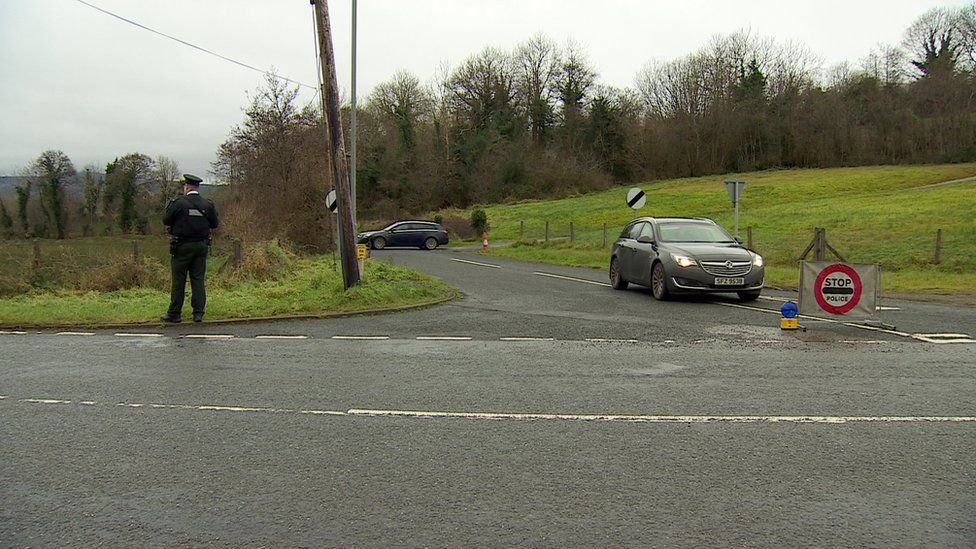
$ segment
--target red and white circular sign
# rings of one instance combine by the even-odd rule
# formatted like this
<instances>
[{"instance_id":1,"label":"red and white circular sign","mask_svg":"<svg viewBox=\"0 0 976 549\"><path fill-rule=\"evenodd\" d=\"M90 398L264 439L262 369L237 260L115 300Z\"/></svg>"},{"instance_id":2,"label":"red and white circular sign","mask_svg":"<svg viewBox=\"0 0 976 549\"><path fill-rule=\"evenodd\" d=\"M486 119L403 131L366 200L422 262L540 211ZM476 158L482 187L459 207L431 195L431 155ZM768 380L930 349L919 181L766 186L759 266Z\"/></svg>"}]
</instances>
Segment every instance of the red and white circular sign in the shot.
<instances>
[{"instance_id":1,"label":"red and white circular sign","mask_svg":"<svg viewBox=\"0 0 976 549\"><path fill-rule=\"evenodd\" d=\"M843 264L834 264L825 268L818 274L814 286L814 295L821 309L829 313L840 315L846 314L855 308L859 302L862 294L862 280L854 268Z\"/></svg>"}]
</instances>

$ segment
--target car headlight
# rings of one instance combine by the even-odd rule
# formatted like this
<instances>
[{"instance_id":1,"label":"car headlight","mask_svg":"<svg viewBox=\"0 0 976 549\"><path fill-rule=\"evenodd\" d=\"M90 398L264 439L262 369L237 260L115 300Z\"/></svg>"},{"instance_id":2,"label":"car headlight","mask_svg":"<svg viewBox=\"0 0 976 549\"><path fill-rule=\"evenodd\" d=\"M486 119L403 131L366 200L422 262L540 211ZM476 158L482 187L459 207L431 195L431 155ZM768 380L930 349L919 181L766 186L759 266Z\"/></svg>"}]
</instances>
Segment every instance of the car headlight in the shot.
<instances>
[{"instance_id":1,"label":"car headlight","mask_svg":"<svg viewBox=\"0 0 976 549\"><path fill-rule=\"evenodd\" d=\"M758 254L753 254L753 265L756 267L763 267L764 265L764 260L762 256Z\"/></svg>"},{"instance_id":2,"label":"car headlight","mask_svg":"<svg viewBox=\"0 0 976 549\"><path fill-rule=\"evenodd\" d=\"M681 267L685 268L697 265L697 262L692 258L683 255L671 254L671 256L675 263Z\"/></svg>"}]
</instances>

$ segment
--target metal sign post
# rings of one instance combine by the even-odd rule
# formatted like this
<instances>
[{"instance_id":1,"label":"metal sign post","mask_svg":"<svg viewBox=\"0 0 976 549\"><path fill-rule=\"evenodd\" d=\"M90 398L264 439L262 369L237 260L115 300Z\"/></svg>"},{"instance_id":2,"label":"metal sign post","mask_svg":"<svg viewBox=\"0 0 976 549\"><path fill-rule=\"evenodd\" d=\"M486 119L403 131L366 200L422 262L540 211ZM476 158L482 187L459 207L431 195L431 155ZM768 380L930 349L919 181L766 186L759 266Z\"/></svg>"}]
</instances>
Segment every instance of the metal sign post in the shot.
<instances>
[{"instance_id":1,"label":"metal sign post","mask_svg":"<svg viewBox=\"0 0 976 549\"><path fill-rule=\"evenodd\" d=\"M739 237L739 200L746 183L746 180L725 180L724 183L727 187L731 199L735 208L735 236Z\"/></svg>"}]
</instances>

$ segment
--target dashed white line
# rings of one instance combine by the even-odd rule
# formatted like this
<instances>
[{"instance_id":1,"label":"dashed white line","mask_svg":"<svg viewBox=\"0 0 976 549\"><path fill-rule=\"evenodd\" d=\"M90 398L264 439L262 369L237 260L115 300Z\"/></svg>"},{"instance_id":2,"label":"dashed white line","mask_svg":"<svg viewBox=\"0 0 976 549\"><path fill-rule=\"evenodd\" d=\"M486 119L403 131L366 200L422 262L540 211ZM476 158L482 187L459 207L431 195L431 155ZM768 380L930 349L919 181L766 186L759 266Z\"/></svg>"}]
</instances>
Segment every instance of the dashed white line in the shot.
<instances>
[{"instance_id":1,"label":"dashed white line","mask_svg":"<svg viewBox=\"0 0 976 549\"><path fill-rule=\"evenodd\" d=\"M451 261L468 264L484 267L500 269L501 266L493 264L484 263L466 260L453 258L452 257Z\"/></svg>"},{"instance_id":2,"label":"dashed white line","mask_svg":"<svg viewBox=\"0 0 976 549\"><path fill-rule=\"evenodd\" d=\"M335 335L330 338L336 340L359 340L370 341L387 340L391 338L388 336L369 336L347 335Z\"/></svg>"},{"instance_id":3,"label":"dashed white line","mask_svg":"<svg viewBox=\"0 0 976 549\"><path fill-rule=\"evenodd\" d=\"M236 336L229 334L187 334L182 336L183 338L190 339L232 339Z\"/></svg>"},{"instance_id":4,"label":"dashed white line","mask_svg":"<svg viewBox=\"0 0 976 549\"><path fill-rule=\"evenodd\" d=\"M767 296L760 296L759 298L764 300L777 302L780 303L784 303L789 300L796 302L795 299L782 298ZM878 311L899 311L902 309L900 307L888 306L877 306L876 309Z\"/></svg>"},{"instance_id":5,"label":"dashed white line","mask_svg":"<svg viewBox=\"0 0 976 549\"><path fill-rule=\"evenodd\" d=\"M27 331L0 331L0 335L27 335Z\"/></svg>"},{"instance_id":6,"label":"dashed white line","mask_svg":"<svg viewBox=\"0 0 976 549\"><path fill-rule=\"evenodd\" d=\"M570 281L606 287L610 287L610 283L599 282L585 279L554 274L550 273L540 272L533 272L533 274L540 276L557 279Z\"/></svg>"},{"instance_id":7,"label":"dashed white line","mask_svg":"<svg viewBox=\"0 0 976 549\"><path fill-rule=\"evenodd\" d=\"M850 344L886 344L889 342L882 340L842 340L841 343Z\"/></svg>"},{"instance_id":8,"label":"dashed white line","mask_svg":"<svg viewBox=\"0 0 976 549\"><path fill-rule=\"evenodd\" d=\"M583 340L586 342L601 343L638 343L638 339L629 339L607 338L587 338Z\"/></svg>"},{"instance_id":9,"label":"dashed white line","mask_svg":"<svg viewBox=\"0 0 976 549\"><path fill-rule=\"evenodd\" d=\"M545 341L555 341L555 338L549 337L502 337L498 339L501 341L520 342Z\"/></svg>"},{"instance_id":10,"label":"dashed white line","mask_svg":"<svg viewBox=\"0 0 976 549\"><path fill-rule=\"evenodd\" d=\"M259 335L254 337L256 339L271 340L304 340L310 338L306 335Z\"/></svg>"},{"instance_id":11,"label":"dashed white line","mask_svg":"<svg viewBox=\"0 0 976 549\"><path fill-rule=\"evenodd\" d=\"M129 333L121 332L113 334L118 337L140 337L155 338L164 337L164 334L154 333Z\"/></svg>"},{"instance_id":12,"label":"dashed white line","mask_svg":"<svg viewBox=\"0 0 976 549\"><path fill-rule=\"evenodd\" d=\"M34 404L71 404L72 402L71 400L49 399L36 399L30 398L28 399L23 399L22 402Z\"/></svg>"},{"instance_id":13,"label":"dashed white line","mask_svg":"<svg viewBox=\"0 0 976 549\"><path fill-rule=\"evenodd\" d=\"M93 336L96 334L93 332L87 332L65 331L57 332L56 335L61 336Z\"/></svg>"},{"instance_id":14,"label":"dashed white line","mask_svg":"<svg viewBox=\"0 0 976 549\"><path fill-rule=\"evenodd\" d=\"M473 339L472 337L468 336L417 336L415 340L428 341L469 341Z\"/></svg>"}]
</instances>

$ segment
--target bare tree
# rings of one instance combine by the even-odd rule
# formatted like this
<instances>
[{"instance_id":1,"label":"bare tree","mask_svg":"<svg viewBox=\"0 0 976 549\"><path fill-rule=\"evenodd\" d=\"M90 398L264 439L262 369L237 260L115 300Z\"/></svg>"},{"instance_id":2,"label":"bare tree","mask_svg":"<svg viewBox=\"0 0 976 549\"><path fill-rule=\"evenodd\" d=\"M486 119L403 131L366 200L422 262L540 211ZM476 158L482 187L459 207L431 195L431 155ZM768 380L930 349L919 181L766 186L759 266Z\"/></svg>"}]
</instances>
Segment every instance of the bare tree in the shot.
<instances>
[{"instance_id":1,"label":"bare tree","mask_svg":"<svg viewBox=\"0 0 976 549\"><path fill-rule=\"evenodd\" d=\"M891 45L880 43L875 47L860 62L860 69L886 86L891 86L903 82L906 74L906 64L904 53L901 49Z\"/></svg>"},{"instance_id":2,"label":"bare tree","mask_svg":"<svg viewBox=\"0 0 976 549\"><path fill-rule=\"evenodd\" d=\"M949 75L953 73L963 51L963 17L960 11L947 8L935 8L921 15L905 32L903 44L909 55L911 63L923 76L934 75Z\"/></svg>"},{"instance_id":3,"label":"bare tree","mask_svg":"<svg viewBox=\"0 0 976 549\"><path fill-rule=\"evenodd\" d=\"M560 74L561 54L556 43L542 33L538 33L534 37L518 46L515 53L515 59L517 71L517 84L525 106L533 141L538 144L544 139L554 122L554 106L557 89L557 80Z\"/></svg>"},{"instance_id":4,"label":"bare tree","mask_svg":"<svg viewBox=\"0 0 976 549\"><path fill-rule=\"evenodd\" d=\"M39 186L42 210L55 227L58 240L66 237L67 213L65 206L65 187L76 174L74 166L66 154L58 150L49 150L44 152L34 161L29 170L31 176Z\"/></svg>"},{"instance_id":5,"label":"bare tree","mask_svg":"<svg viewBox=\"0 0 976 549\"><path fill-rule=\"evenodd\" d=\"M150 175L156 194L155 206L161 209L165 207L173 198L179 197L181 193L180 172L180 167L176 161L160 154L155 160L155 164Z\"/></svg>"},{"instance_id":6,"label":"bare tree","mask_svg":"<svg viewBox=\"0 0 976 549\"><path fill-rule=\"evenodd\" d=\"M415 145L417 126L431 117L434 107L433 95L429 89L421 84L417 77L405 71L398 71L390 81L384 82L376 86L367 101L367 109L371 110L382 119L390 121L396 129L400 139L405 148L412 149Z\"/></svg>"},{"instance_id":7,"label":"bare tree","mask_svg":"<svg viewBox=\"0 0 976 549\"><path fill-rule=\"evenodd\" d=\"M89 165L85 167L83 174L83 182L84 202L82 207L83 225L83 233L86 235L92 235L99 218L99 212L98 210L104 186L104 180L97 167L93 165Z\"/></svg>"}]
</instances>

